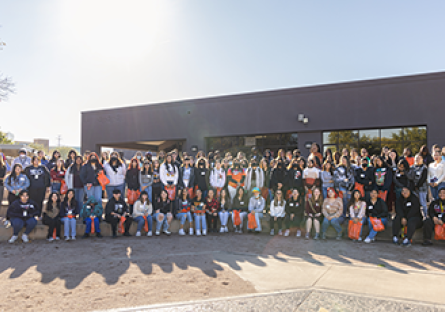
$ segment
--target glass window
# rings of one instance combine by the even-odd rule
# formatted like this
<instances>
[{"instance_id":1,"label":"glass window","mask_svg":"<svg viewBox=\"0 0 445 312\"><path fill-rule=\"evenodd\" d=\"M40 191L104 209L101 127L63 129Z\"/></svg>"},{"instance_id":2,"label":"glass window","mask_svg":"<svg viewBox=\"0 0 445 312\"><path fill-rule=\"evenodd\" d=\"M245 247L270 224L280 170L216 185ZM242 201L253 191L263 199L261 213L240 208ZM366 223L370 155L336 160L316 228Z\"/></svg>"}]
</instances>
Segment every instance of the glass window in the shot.
<instances>
[{"instance_id":1,"label":"glass window","mask_svg":"<svg viewBox=\"0 0 445 312\"><path fill-rule=\"evenodd\" d=\"M288 133L290 134L285 134L281 135L281 143L282 145L291 146L297 146L298 144L298 134L296 133Z\"/></svg>"},{"instance_id":2,"label":"glass window","mask_svg":"<svg viewBox=\"0 0 445 312\"><path fill-rule=\"evenodd\" d=\"M355 146L353 147L358 147L354 145L358 143L358 131L354 130L352 131L341 131L337 134L339 135L338 142L340 144L351 144Z\"/></svg>"},{"instance_id":3,"label":"glass window","mask_svg":"<svg viewBox=\"0 0 445 312\"><path fill-rule=\"evenodd\" d=\"M396 128L392 129L382 129L381 132L381 141L382 145L385 145L386 142L403 141L403 130L400 128Z\"/></svg>"},{"instance_id":4,"label":"glass window","mask_svg":"<svg viewBox=\"0 0 445 312\"><path fill-rule=\"evenodd\" d=\"M323 145L323 155L325 154L327 149L330 149L333 155L337 150L337 145Z\"/></svg>"},{"instance_id":5,"label":"glass window","mask_svg":"<svg viewBox=\"0 0 445 312\"><path fill-rule=\"evenodd\" d=\"M412 127L408 128L404 128L404 140L407 141L425 141L425 145L426 144L427 138L427 132L426 127Z\"/></svg>"},{"instance_id":6,"label":"glass window","mask_svg":"<svg viewBox=\"0 0 445 312\"><path fill-rule=\"evenodd\" d=\"M362 148L365 148L367 151L369 155L380 155L381 150L380 145L380 140L377 142L364 142L360 141L360 145L359 146L360 150L359 150L360 152Z\"/></svg>"},{"instance_id":7,"label":"glass window","mask_svg":"<svg viewBox=\"0 0 445 312\"><path fill-rule=\"evenodd\" d=\"M337 144L338 142L338 132L324 132L323 135L323 143L326 144Z\"/></svg>"},{"instance_id":8,"label":"glass window","mask_svg":"<svg viewBox=\"0 0 445 312\"><path fill-rule=\"evenodd\" d=\"M379 130L375 129L377 130L361 130L359 131L360 137L361 138L359 138L361 142L375 142L380 141L380 137Z\"/></svg>"},{"instance_id":9,"label":"glass window","mask_svg":"<svg viewBox=\"0 0 445 312\"><path fill-rule=\"evenodd\" d=\"M403 143L389 143L384 146L386 146L390 149L388 150L394 149L396 150L399 157L403 155Z\"/></svg>"}]
</instances>

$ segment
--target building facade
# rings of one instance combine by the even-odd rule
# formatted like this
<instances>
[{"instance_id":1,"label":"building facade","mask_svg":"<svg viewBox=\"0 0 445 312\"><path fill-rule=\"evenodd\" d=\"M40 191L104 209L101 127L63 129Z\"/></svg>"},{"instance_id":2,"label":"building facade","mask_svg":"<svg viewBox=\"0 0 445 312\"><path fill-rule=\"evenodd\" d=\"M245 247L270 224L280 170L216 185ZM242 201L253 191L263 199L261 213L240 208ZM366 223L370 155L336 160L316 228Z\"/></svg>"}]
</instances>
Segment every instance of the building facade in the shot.
<instances>
[{"instance_id":1,"label":"building facade","mask_svg":"<svg viewBox=\"0 0 445 312\"><path fill-rule=\"evenodd\" d=\"M275 151L282 148L288 150L299 148L303 155L308 155L310 143L318 143L323 149L366 148L373 154L377 154L384 145L401 151L405 147L411 147L415 153L422 144L445 146L445 72L437 73L315 86L208 98L87 112L82 112L82 149L99 152L101 147L105 147L152 151L178 149L192 154L198 150L210 151L214 150L227 151L247 150L256 145L261 151L268 149Z\"/></svg>"}]
</instances>

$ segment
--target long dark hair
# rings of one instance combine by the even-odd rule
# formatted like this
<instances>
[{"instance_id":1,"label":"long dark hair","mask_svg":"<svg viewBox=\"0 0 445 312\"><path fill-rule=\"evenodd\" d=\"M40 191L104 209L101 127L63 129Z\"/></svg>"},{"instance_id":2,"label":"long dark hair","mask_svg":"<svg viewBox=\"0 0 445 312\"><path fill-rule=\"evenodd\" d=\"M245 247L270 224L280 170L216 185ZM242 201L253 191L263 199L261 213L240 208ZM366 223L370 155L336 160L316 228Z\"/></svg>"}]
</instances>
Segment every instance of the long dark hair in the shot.
<instances>
[{"instance_id":1,"label":"long dark hair","mask_svg":"<svg viewBox=\"0 0 445 312\"><path fill-rule=\"evenodd\" d=\"M69 189L66 194L64 198L64 201L63 201L65 205L68 205L68 195L71 191L73 193L73 197L69 203L69 206L72 207L76 207L77 205L77 203L75 199L75 191L73 189ZM82 156L77 156L80 157Z\"/></svg>"},{"instance_id":2,"label":"long dark hair","mask_svg":"<svg viewBox=\"0 0 445 312\"><path fill-rule=\"evenodd\" d=\"M148 160L145 160L142 166L141 170L141 174L144 175L148 175L152 174L153 170L152 169L152 163L147 161ZM148 164L149 164L149 168L150 169L146 170L145 165Z\"/></svg>"},{"instance_id":3,"label":"long dark hair","mask_svg":"<svg viewBox=\"0 0 445 312\"><path fill-rule=\"evenodd\" d=\"M360 195L359 201L364 201L363 197L361 196L361 192L359 190L355 189L356 190L353 190L350 198L348 202L347 207L348 208L355 204L355 199L354 194L358 192Z\"/></svg>"},{"instance_id":4,"label":"long dark hair","mask_svg":"<svg viewBox=\"0 0 445 312\"><path fill-rule=\"evenodd\" d=\"M139 199L141 203L144 203L142 199L142 196L145 195L147 196L147 204L151 204L148 194L146 191L142 191L140 194Z\"/></svg>"},{"instance_id":5,"label":"long dark hair","mask_svg":"<svg viewBox=\"0 0 445 312\"><path fill-rule=\"evenodd\" d=\"M47 206L47 210L51 212L53 211L53 207L54 203L52 198L54 194L55 195L57 196L56 205L59 210L60 210L60 205L61 201L60 196L57 192L52 192L49 197L48 199Z\"/></svg>"},{"instance_id":6,"label":"long dark hair","mask_svg":"<svg viewBox=\"0 0 445 312\"><path fill-rule=\"evenodd\" d=\"M15 183L17 180L18 176L16 174L16 168L19 167L20 167L22 172L23 172L23 168L21 164L18 163L14 165L12 170L11 173L8 178L9 178L9 182L10 184L12 180L10 179L14 179Z\"/></svg>"},{"instance_id":7,"label":"long dark hair","mask_svg":"<svg viewBox=\"0 0 445 312\"><path fill-rule=\"evenodd\" d=\"M79 173L81 168L83 164L83 157L79 155L78 154L75 158L75 159L71 166L71 173L74 174ZM79 166L79 170L77 167L77 159L80 159L81 161L80 165Z\"/></svg>"},{"instance_id":8,"label":"long dark hair","mask_svg":"<svg viewBox=\"0 0 445 312\"><path fill-rule=\"evenodd\" d=\"M60 152L58 150L54 150L52 154L52 156L50 160L50 162L56 161L59 159L55 158L55 156L57 152L60 156Z\"/></svg>"}]
</instances>

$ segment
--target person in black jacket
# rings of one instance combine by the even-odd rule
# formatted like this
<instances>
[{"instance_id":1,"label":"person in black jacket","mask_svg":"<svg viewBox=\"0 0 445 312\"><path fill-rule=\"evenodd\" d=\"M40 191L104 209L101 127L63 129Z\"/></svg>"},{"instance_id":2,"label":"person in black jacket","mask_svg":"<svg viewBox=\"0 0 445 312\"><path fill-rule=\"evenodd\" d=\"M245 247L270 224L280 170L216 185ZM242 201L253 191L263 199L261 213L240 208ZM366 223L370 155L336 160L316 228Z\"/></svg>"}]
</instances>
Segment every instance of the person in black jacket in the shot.
<instances>
[{"instance_id":1,"label":"person in black jacket","mask_svg":"<svg viewBox=\"0 0 445 312\"><path fill-rule=\"evenodd\" d=\"M434 234L434 229L436 225L443 226L445 222L445 188L440 188L438 194L439 198L431 203L428 210L428 217L424 222L424 226L423 230L424 234L424 240L423 245L426 246L432 245L431 239L433 232Z\"/></svg>"},{"instance_id":2,"label":"person in black jacket","mask_svg":"<svg viewBox=\"0 0 445 312\"><path fill-rule=\"evenodd\" d=\"M97 179L98 175L103 169L102 165L100 164L99 159L96 153L91 153L88 158L88 161L82 167L80 173L80 178L84 186L84 191L88 199L92 197L97 201L100 202L102 201L102 187Z\"/></svg>"},{"instance_id":3,"label":"person in black jacket","mask_svg":"<svg viewBox=\"0 0 445 312\"><path fill-rule=\"evenodd\" d=\"M276 166L273 171L272 174L270 183L270 187L274 194L277 190L281 190L283 193L283 199L285 195L287 188L287 175L285 167L283 162L282 159L278 158Z\"/></svg>"},{"instance_id":4,"label":"person in black jacket","mask_svg":"<svg viewBox=\"0 0 445 312\"><path fill-rule=\"evenodd\" d=\"M288 180L287 185L289 189L289 190L294 191L292 190L297 190L299 194L303 197L304 197L304 189L303 172L304 168L301 168L298 162L298 159L294 158L293 158L288 169L288 173L287 174Z\"/></svg>"},{"instance_id":5,"label":"person in black jacket","mask_svg":"<svg viewBox=\"0 0 445 312\"><path fill-rule=\"evenodd\" d=\"M134 191L139 192L140 188L140 175L141 173L138 159L134 157L131 161L127 171L126 172L125 181L127 185L127 189L130 190ZM130 204L129 211L132 216L133 213L133 204L135 203L130 202Z\"/></svg>"},{"instance_id":6,"label":"person in black jacket","mask_svg":"<svg viewBox=\"0 0 445 312\"><path fill-rule=\"evenodd\" d=\"M25 168L25 173L30 181L29 194L30 200L34 201L37 205L39 212L41 213L46 192L49 193L51 184L50 181L50 174L47 168L39 164L40 161L37 155L32 157L31 165Z\"/></svg>"},{"instance_id":7,"label":"person in black jacket","mask_svg":"<svg viewBox=\"0 0 445 312\"><path fill-rule=\"evenodd\" d=\"M297 227L296 237L301 237L301 230L304 226L304 214L305 210L304 201L304 195L300 194L299 189L293 189L291 198L286 201L286 206L285 210L286 214L286 230L284 236L289 236L290 229L291 223L295 227Z\"/></svg>"},{"instance_id":8,"label":"person in black jacket","mask_svg":"<svg viewBox=\"0 0 445 312\"><path fill-rule=\"evenodd\" d=\"M414 233L416 229L421 228L423 224L421 212L419 199L414 195L408 187L403 187L401 194L402 195L396 202L396 217L393 221L393 242L398 245L399 241L399 236L402 226L407 228L407 232L403 241L402 245L407 247L411 245L411 240Z\"/></svg>"},{"instance_id":9,"label":"person in black jacket","mask_svg":"<svg viewBox=\"0 0 445 312\"><path fill-rule=\"evenodd\" d=\"M411 170L408 163L406 159L401 159L398 163L396 172L393 176L393 181L395 189L396 195L396 199L400 198L401 196L401 192L403 187L408 187L409 189L413 189L414 185L413 180L414 176L413 175L414 171Z\"/></svg>"},{"instance_id":10,"label":"person in black jacket","mask_svg":"<svg viewBox=\"0 0 445 312\"><path fill-rule=\"evenodd\" d=\"M182 193L182 191L189 192L190 195L191 194L190 189L194 188L195 174L195 168L190 166L190 159L189 157L185 157L182 165L179 169L179 179L178 184Z\"/></svg>"},{"instance_id":11,"label":"person in black jacket","mask_svg":"<svg viewBox=\"0 0 445 312\"><path fill-rule=\"evenodd\" d=\"M233 200L231 209L232 213L232 221L235 233L243 233L243 220L248 217L247 216L249 200L247 194L242 186L241 186L237 188L236 195ZM234 211L238 211L240 216L240 221L241 221L240 225L236 226L235 225Z\"/></svg>"},{"instance_id":12,"label":"person in black jacket","mask_svg":"<svg viewBox=\"0 0 445 312\"><path fill-rule=\"evenodd\" d=\"M13 202L9 207L7 211L7 217L10 221L13 228L13 236L10 238L9 243L14 243L18 239L18 235L21 229L26 226L25 232L22 236L22 241L25 243L29 242L28 234L34 229L37 224L35 217L38 217L40 214L37 204L29 199L29 194L27 190L22 190L19 195L19 199Z\"/></svg>"},{"instance_id":13,"label":"person in black jacket","mask_svg":"<svg viewBox=\"0 0 445 312\"><path fill-rule=\"evenodd\" d=\"M204 198L206 198L208 190L209 180L209 171L206 164L206 160L204 158L200 158L197 163L197 165L195 169L194 178L194 182L195 186L202 191L202 194Z\"/></svg>"},{"instance_id":14,"label":"person in black jacket","mask_svg":"<svg viewBox=\"0 0 445 312\"><path fill-rule=\"evenodd\" d=\"M366 202L367 207L366 208L366 215L369 229L369 233L364 242L366 243L370 243L374 241L376 236L378 232L374 230L372 223L370 218L376 218L380 220L385 227L388 222L388 209L385 201L378 197L378 193L377 189L370 190L370 198Z\"/></svg>"},{"instance_id":15,"label":"person in black jacket","mask_svg":"<svg viewBox=\"0 0 445 312\"><path fill-rule=\"evenodd\" d=\"M157 200L155 204L155 212L153 216L156 221L156 233L155 231L156 237L160 235L161 228L163 225L163 233L167 235L172 234L168 230L172 220L173 216L173 209L171 200L168 198L168 194L166 190L161 190L160 196Z\"/></svg>"},{"instance_id":16,"label":"person in black jacket","mask_svg":"<svg viewBox=\"0 0 445 312\"><path fill-rule=\"evenodd\" d=\"M373 182L374 176L373 167L369 167L369 162L367 157L361 159L361 167L357 168L355 171L355 182L363 186L364 191L365 195L365 199L367 202L370 198L370 193L373 189Z\"/></svg>"},{"instance_id":17,"label":"person in black jacket","mask_svg":"<svg viewBox=\"0 0 445 312\"><path fill-rule=\"evenodd\" d=\"M129 233L129 229L132 223L132 219L130 214L129 209L125 201L122 197L121 191L118 188L113 191L113 198L109 199L106 205L105 212L105 221L111 225L113 238L117 238L117 227L122 217L125 217L124 225L125 229L123 236L131 236Z\"/></svg>"}]
</instances>

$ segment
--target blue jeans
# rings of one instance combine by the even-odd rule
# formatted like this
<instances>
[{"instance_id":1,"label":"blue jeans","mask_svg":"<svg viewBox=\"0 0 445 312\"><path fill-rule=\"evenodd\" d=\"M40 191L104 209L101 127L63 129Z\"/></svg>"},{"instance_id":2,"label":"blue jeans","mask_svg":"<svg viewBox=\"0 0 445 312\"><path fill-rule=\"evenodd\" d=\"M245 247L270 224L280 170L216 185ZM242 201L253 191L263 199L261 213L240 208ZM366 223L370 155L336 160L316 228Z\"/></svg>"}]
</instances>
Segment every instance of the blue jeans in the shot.
<instances>
[{"instance_id":1,"label":"blue jeans","mask_svg":"<svg viewBox=\"0 0 445 312\"><path fill-rule=\"evenodd\" d=\"M162 226L163 228L163 230L166 231L169 229L169 225L168 222L167 217L169 214L170 213L165 214L159 213L154 213L152 218L156 220L156 230L158 233L161 229ZM163 219L160 223L158 220L158 217L159 215L163 215Z\"/></svg>"},{"instance_id":2,"label":"blue jeans","mask_svg":"<svg viewBox=\"0 0 445 312\"><path fill-rule=\"evenodd\" d=\"M60 193L61 185L61 183L52 183L51 189L52 187L52 192Z\"/></svg>"},{"instance_id":3,"label":"blue jeans","mask_svg":"<svg viewBox=\"0 0 445 312\"><path fill-rule=\"evenodd\" d=\"M35 218L30 218L25 221L23 219L19 218L12 218L11 220L11 224L13 228L13 235L17 237L21 229L25 226L26 226L25 232L23 232L27 235L34 229L37 224L37 222Z\"/></svg>"},{"instance_id":4,"label":"blue jeans","mask_svg":"<svg viewBox=\"0 0 445 312\"><path fill-rule=\"evenodd\" d=\"M343 210L342 217L345 218L347 214L348 210L348 209L347 205L349 201L351 196L351 192L349 191L345 188L340 187L339 190L342 191L343 195Z\"/></svg>"},{"instance_id":5,"label":"blue jeans","mask_svg":"<svg viewBox=\"0 0 445 312\"><path fill-rule=\"evenodd\" d=\"M378 232L377 232L374 230L370 219L368 217L368 223L369 231L368 238L373 239L374 239ZM387 218L380 218L380 219L385 227L386 227L387 223Z\"/></svg>"},{"instance_id":6,"label":"blue jeans","mask_svg":"<svg viewBox=\"0 0 445 312\"><path fill-rule=\"evenodd\" d=\"M230 215L230 212L229 212L227 210L219 212L220 222L221 222L221 226L227 226L228 219Z\"/></svg>"},{"instance_id":7,"label":"blue jeans","mask_svg":"<svg viewBox=\"0 0 445 312\"><path fill-rule=\"evenodd\" d=\"M137 232L140 232L144 226L145 225L145 221L144 217L140 216L137 217L133 219L136 223L137 221ZM147 216L147 220L149 231L150 233L152 230L152 216Z\"/></svg>"},{"instance_id":8,"label":"blue jeans","mask_svg":"<svg viewBox=\"0 0 445 312\"><path fill-rule=\"evenodd\" d=\"M84 190L87 195L87 199L91 198L89 197L94 197L94 199L98 202L102 204L102 188L99 184L99 186L92 186L89 191L87 186L84 186Z\"/></svg>"},{"instance_id":9,"label":"blue jeans","mask_svg":"<svg viewBox=\"0 0 445 312\"><path fill-rule=\"evenodd\" d=\"M397 187L395 188L396 200L398 200L401 196L401 194L402 188L397 188Z\"/></svg>"},{"instance_id":10,"label":"blue jeans","mask_svg":"<svg viewBox=\"0 0 445 312\"><path fill-rule=\"evenodd\" d=\"M74 188L75 194L75 198L77 205L77 211L80 212L83 206L84 198L84 188Z\"/></svg>"},{"instance_id":11,"label":"blue jeans","mask_svg":"<svg viewBox=\"0 0 445 312\"><path fill-rule=\"evenodd\" d=\"M445 182L440 182L442 183L439 183L437 187L431 187L430 185L431 192L432 197L433 195L434 200L437 200L438 198L438 192L440 188L444 188L445 186Z\"/></svg>"},{"instance_id":12,"label":"blue jeans","mask_svg":"<svg viewBox=\"0 0 445 312\"><path fill-rule=\"evenodd\" d=\"M255 212L255 218L257 226L257 229L256 227L255 231L260 232L262 231L261 219L263 218L263 213L261 212Z\"/></svg>"},{"instance_id":13,"label":"blue jeans","mask_svg":"<svg viewBox=\"0 0 445 312\"><path fill-rule=\"evenodd\" d=\"M154 202L152 200L152 186L148 186L145 190L148 194L148 196L150 203ZM141 185L140 191L142 192L142 190L143 192L142 187L146 185Z\"/></svg>"},{"instance_id":14,"label":"blue jeans","mask_svg":"<svg viewBox=\"0 0 445 312\"><path fill-rule=\"evenodd\" d=\"M125 182L124 184L112 186L108 185L106 187L106 191L108 199L111 199L113 196L113 191L116 190L116 189L121 191L122 197L123 199L125 196Z\"/></svg>"},{"instance_id":15,"label":"blue jeans","mask_svg":"<svg viewBox=\"0 0 445 312\"><path fill-rule=\"evenodd\" d=\"M207 229L206 218L205 214L200 215L196 214L195 215L194 217L195 221L195 229L198 230L205 230Z\"/></svg>"},{"instance_id":16,"label":"blue jeans","mask_svg":"<svg viewBox=\"0 0 445 312\"><path fill-rule=\"evenodd\" d=\"M192 221L192 216L190 212L185 212L187 213L180 213L176 214L176 218L180 220L181 225L184 225L187 219L188 220L190 224L193 220Z\"/></svg>"},{"instance_id":17,"label":"blue jeans","mask_svg":"<svg viewBox=\"0 0 445 312\"><path fill-rule=\"evenodd\" d=\"M338 234L339 236L342 232L342 228L339 222L339 218L334 218L329 221L327 218L324 218L322 225L322 233L325 234L327 229L330 226L328 225L332 225Z\"/></svg>"},{"instance_id":18,"label":"blue jeans","mask_svg":"<svg viewBox=\"0 0 445 312\"><path fill-rule=\"evenodd\" d=\"M240 228L244 227L243 226L243 222L246 217L247 219L247 212L240 212L240 222L241 220ZM234 223L233 212L231 213L232 219L232 223L233 227L235 227Z\"/></svg>"},{"instance_id":19,"label":"blue jeans","mask_svg":"<svg viewBox=\"0 0 445 312\"><path fill-rule=\"evenodd\" d=\"M100 227L100 222L98 217L95 217L94 220L95 231L96 233L100 233L101 232ZM88 234L91 232L91 218L87 218L85 219L86 227L85 233Z\"/></svg>"},{"instance_id":20,"label":"blue jeans","mask_svg":"<svg viewBox=\"0 0 445 312\"><path fill-rule=\"evenodd\" d=\"M76 235L76 219L74 218L68 218L66 217L61 219L64 225L64 236L67 237L75 237ZM71 232L71 236L70 234Z\"/></svg>"},{"instance_id":21,"label":"blue jeans","mask_svg":"<svg viewBox=\"0 0 445 312\"><path fill-rule=\"evenodd\" d=\"M327 198L327 191L328 187L322 187L322 192L324 200L325 199Z\"/></svg>"}]
</instances>

